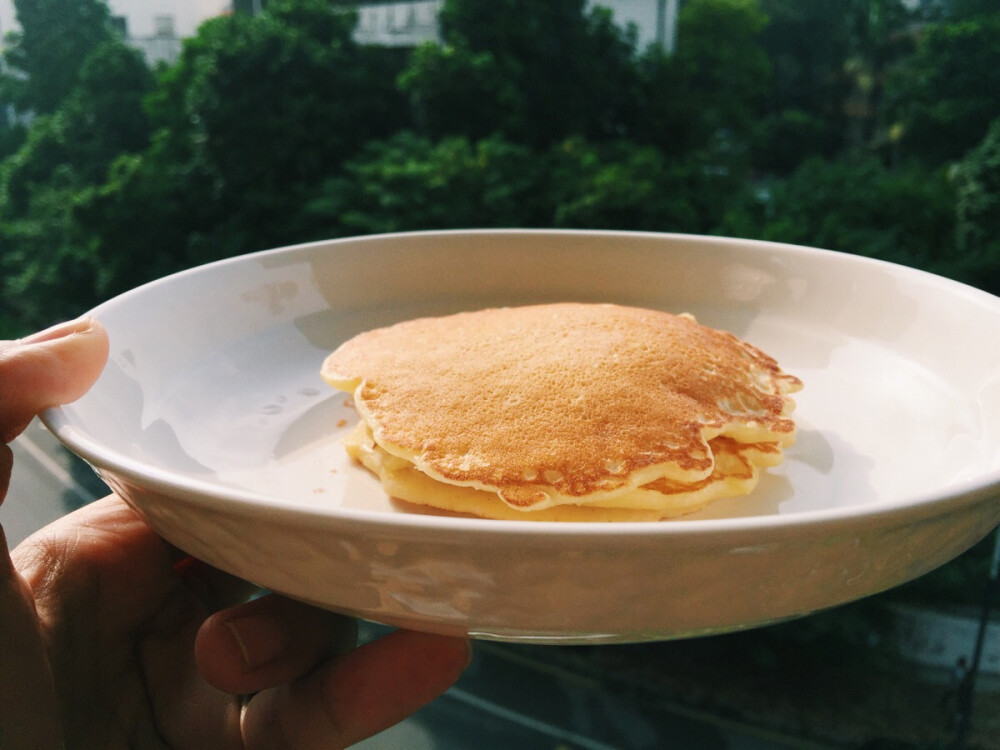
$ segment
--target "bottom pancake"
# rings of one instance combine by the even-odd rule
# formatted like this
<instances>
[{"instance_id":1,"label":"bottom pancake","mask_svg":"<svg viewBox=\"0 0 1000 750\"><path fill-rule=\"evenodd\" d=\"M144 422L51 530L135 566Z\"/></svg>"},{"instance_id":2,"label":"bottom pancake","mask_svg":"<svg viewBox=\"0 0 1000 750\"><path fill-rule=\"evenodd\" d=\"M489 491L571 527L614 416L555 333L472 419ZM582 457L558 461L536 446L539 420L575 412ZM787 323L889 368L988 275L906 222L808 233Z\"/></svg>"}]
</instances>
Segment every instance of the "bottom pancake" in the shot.
<instances>
[{"instance_id":1,"label":"bottom pancake","mask_svg":"<svg viewBox=\"0 0 1000 750\"><path fill-rule=\"evenodd\" d=\"M773 443L741 443L730 438L719 437L709 441L715 461L712 473L703 480L688 484L661 479L623 493L613 498L582 504L562 504L536 510L520 510L507 504L495 493L480 489L441 482L416 469L409 461L390 454L377 445L367 424L362 421L345 441L347 452L379 478L384 489L392 497L413 504L461 514L500 520L607 522L656 521L692 513L719 499L748 494L757 485L761 468L781 463L781 449Z\"/></svg>"}]
</instances>

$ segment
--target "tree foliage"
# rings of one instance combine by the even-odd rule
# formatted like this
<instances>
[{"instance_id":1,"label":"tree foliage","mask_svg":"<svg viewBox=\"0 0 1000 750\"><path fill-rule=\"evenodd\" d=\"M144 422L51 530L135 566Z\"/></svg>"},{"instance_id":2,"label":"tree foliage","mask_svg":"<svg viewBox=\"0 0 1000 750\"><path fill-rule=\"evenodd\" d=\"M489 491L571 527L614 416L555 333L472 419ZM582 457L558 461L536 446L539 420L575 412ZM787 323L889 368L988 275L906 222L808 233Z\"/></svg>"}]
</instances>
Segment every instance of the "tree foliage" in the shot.
<instances>
[{"instance_id":1,"label":"tree foliage","mask_svg":"<svg viewBox=\"0 0 1000 750\"><path fill-rule=\"evenodd\" d=\"M1000 113L1000 12L950 20L929 26L920 32L915 53L893 79L893 102L902 130L902 144L907 154L937 164L959 159L985 137L989 125Z\"/></svg>"},{"instance_id":2,"label":"tree foliage","mask_svg":"<svg viewBox=\"0 0 1000 750\"><path fill-rule=\"evenodd\" d=\"M13 0L20 30L11 34L3 53L4 67L15 71L5 75L4 93L7 101L23 111L46 113L54 111L74 87L81 66L94 49L115 38L110 23L110 13L106 0Z\"/></svg>"},{"instance_id":3,"label":"tree foliage","mask_svg":"<svg viewBox=\"0 0 1000 750\"><path fill-rule=\"evenodd\" d=\"M760 196L747 198L728 212L721 230L731 234L827 248L925 268L954 277L965 272L954 250L954 188L944 174L914 162L890 170L872 156L859 161L844 159L833 163L817 158L806 161L787 179L773 182Z\"/></svg>"},{"instance_id":4,"label":"tree foliage","mask_svg":"<svg viewBox=\"0 0 1000 750\"><path fill-rule=\"evenodd\" d=\"M320 194L306 209L317 236L343 233L360 234L411 230L510 226L542 224L542 218L537 212L543 202L539 181L542 172L535 155L525 147L510 143L496 136L475 141L462 136L446 137L437 141L409 132L402 132L387 140L371 142L357 157L346 164L342 175L331 179Z\"/></svg>"},{"instance_id":5,"label":"tree foliage","mask_svg":"<svg viewBox=\"0 0 1000 750\"><path fill-rule=\"evenodd\" d=\"M23 148L4 164L3 184L8 210L17 213L23 211L33 189L43 187L56 169L70 169L79 184L97 184L105 178L108 167L120 154L140 151L148 144L149 127L142 105L143 98L152 90L154 80L140 54L116 39L94 49L79 68L77 83L54 113L38 116Z\"/></svg>"},{"instance_id":6,"label":"tree foliage","mask_svg":"<svg viewBox=\"0 0 1000 750\"><path fill-rule=\"evenodd\" d=\"M74 212L87 193L106 181L112 163L128 152L139 152L148 145L149 129L142 103L155 82L141 55L118 40L110 40L93 49L77 71L77 83L54 112L37 116L22 146L0 166L0 278L5 279L0 309L6 319L28 321L35 326L79 313L79 307L110 291L108 268L116 264L94 253Z\"/></svg>"},{"instance_id":7,"label":"tree foliage","mask_svg":"<svg viewBox=\"0 0 1000 750\"><path fill-rule=\"evenodd\" d=\"M767 89L771 66L767 53L758 38L769 21L755 0L700 0L684 4L678 20L678 41L675 55L683 84L682 93L703 114L704 126L709 132L722 128L741 133L747 131Z\"/></svg>"},{"instance_id":8,"label":"tree foliage","mask_svg":"<svg viewBox=\"0 0 1000 750\"><path fill-rule=\"evenodd\" d=\"M458 134L480 137L495 133L520 143L543 147L570 135L606 136L617 132L633 101L631 60L635 40L611 22L610 13L598 5L585 12L583 0L555 0L541 4L526 0L503 0L487 3L476 0L452 0L444 5L440 18L445 45L429 44L417 51L401 81L418 110L421 128L432 138Z\"/></svg>"},{"instance_id":9,"label":"tree foliage","mask_svg":"<svg viewBox=\"0 0 1000 750\"><path fill-rule=\"evenodd\" d=\"M955 180L957 187L956 216L956 252L963 262L969 265L982 266L989 272L990 278L984 285L994 289L1000 289L1000 265L996 262L1000 255L1000 118L994 121L982 143L968 153L955 169Z\"/></svg>"},{"instance_id":10,"label":"tree foliage","mask_svg":"<svg viewBox=\"0 0 1000 750\"><path fill-rule=\"evenodd\" d=\"M403 98L393 85L401 63L391 51L363 48L351 41L354 17L321 0L272 3L268 12L255 17L240 15L210 20L185 47L179 61L164 73L145 103L152 130L151 145L135 159L122 161L106 184L89 195L76 214L98 255L127 257L112 285L119 290L148 278L190 265L287 242L297 216L328 177L372 138L390 134L407 121Z\"/></svg>"}]
</instances>

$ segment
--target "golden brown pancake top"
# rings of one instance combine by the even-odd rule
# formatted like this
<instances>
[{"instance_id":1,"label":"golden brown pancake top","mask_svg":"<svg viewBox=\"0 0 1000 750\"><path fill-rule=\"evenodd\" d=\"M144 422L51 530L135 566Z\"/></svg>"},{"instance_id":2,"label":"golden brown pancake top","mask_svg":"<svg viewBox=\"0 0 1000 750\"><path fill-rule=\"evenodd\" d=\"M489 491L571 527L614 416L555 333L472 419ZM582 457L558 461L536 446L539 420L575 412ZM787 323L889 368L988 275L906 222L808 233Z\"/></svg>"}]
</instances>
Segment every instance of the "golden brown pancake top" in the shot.
<instances>
[{"instance_id":1,"label":"golden brown pancake top","mask_svg":"<svg viewBox=\"0 0 1000 750\"><path fill-rule=\"evenodd\" d=\"M409 460L420 470L441 481L497 491L510 505L528 507L560 497L560 502L626 486L634 487L662 478L695 482L712 474L713 458L707 441L722 433L742 442L791 443L795 433L788 394L800 386L799 380L782 372L774 360L731 334L702 326L689 317L632 307L571 303L482 310L435 318L422 318L363 333L344 343L325 360L322 376L335 387L354 393L357 408L383 449Z\"/></svg>"}]
</instances>

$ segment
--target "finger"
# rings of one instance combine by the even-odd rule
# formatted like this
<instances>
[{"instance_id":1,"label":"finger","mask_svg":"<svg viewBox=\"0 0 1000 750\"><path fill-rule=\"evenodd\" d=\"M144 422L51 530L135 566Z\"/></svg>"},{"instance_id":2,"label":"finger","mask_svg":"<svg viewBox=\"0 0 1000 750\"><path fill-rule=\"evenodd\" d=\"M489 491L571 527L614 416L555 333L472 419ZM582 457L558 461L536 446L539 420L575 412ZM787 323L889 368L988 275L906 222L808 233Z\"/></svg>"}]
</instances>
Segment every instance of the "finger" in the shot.
<instances>
[{"instance_id":1,"label":"finger","mask_svg":"<svg viewBox=\"0 0 1000 750\"><path fill-rule=\"evenodd\" d=\"M308 672L323 660L354 647L357 636L356 623L350 618L324 611L275 595L268 595L212 615L200 628L195 645L195 656L199 669L208 682L224 691L237 694L251 693L293 681Z\"/></svg>"},{"instance_id":2,"label":"finger","mask_svg":"<svg viewBox=\"0 0 1000 750\"><path fill-rule=\"evenodd\" d=\"M105 330L95 318L85 317L78 320L62 324L20 340L0 343L0 382L4 383L0 395L0 436L5 444L15 438L37 413L48 407L71 402L82 396L98 377L106 362L108 354L108 339Z\"/></svg>"},{"instance_id":3,"label":"finger","mask_svg":"<svg viewBox=\"0 0 1000 750\"><path fill-rule=\"evenodd\" d=\"M0 725L3 747L59 748L63 746L58 718L55 688L31 593L27 585L15 570L8 554L5 534L0 526L0 687Z\"/></svg>"},{"instance_id":4,"label":"finger","mask_svg":"<svg viewBox=\"0 0 1000 750\"><path fill-rule=\"evenodd\" d=\"M463 639L399 630L334 659L295 683L259 693L248 703L244 716L244 739L247 750L279 747L300 750L343 748L386 729L402 720L440 695L454 683L470 661L470 643Z\"/></svg>"}]
</instances>

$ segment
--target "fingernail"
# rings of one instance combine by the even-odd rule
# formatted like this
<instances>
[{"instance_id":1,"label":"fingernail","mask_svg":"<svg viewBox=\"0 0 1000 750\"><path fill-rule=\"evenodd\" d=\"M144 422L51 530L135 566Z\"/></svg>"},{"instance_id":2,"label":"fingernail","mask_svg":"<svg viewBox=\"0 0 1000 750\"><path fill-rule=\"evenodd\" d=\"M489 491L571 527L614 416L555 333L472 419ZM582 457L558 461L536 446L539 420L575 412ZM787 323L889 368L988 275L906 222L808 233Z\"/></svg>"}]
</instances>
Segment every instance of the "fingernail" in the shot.
<instances>
[{"instance_id":1,"label":"fingernail","mask_svg":"<svg viewBox=\"0 0 1000 750\"><path fill-rule=\"evenodd\" d=\"M90 330L93 326L94 319L88 314L77 319L60 323L42 331L31 334L21 339L19 343L26 344L36 344L59 339L73 334L84 333Z\"/></svg>"},{"instance_id":2,"label":"fingernail","mask_svg":"<svg viewBox=\"0 0 1000 750\"><path fill-rule=\"evenodd\" d=\"M288 646L288 633L281 619L265 614L256 614L229 620L224 623L232 635L243 657L245 672L252 671L272 661L286 651Z\"/></svg>"}]
</instances>

